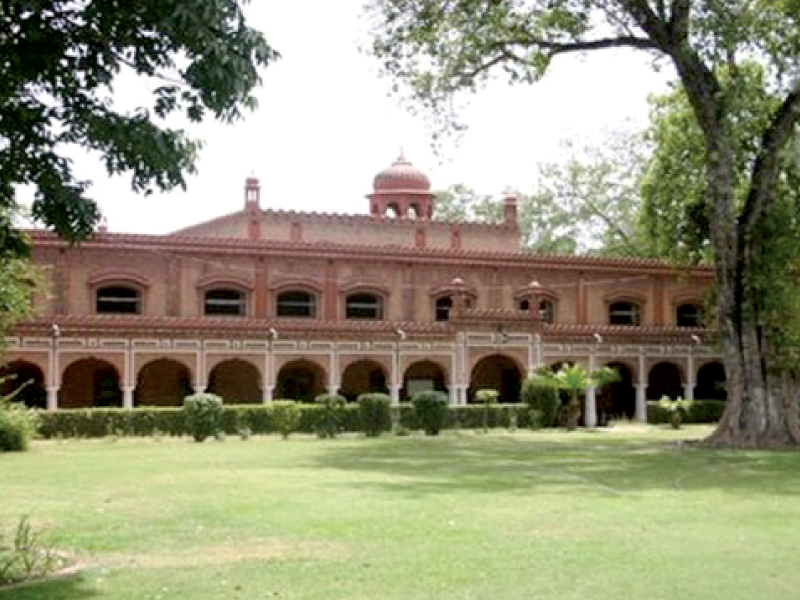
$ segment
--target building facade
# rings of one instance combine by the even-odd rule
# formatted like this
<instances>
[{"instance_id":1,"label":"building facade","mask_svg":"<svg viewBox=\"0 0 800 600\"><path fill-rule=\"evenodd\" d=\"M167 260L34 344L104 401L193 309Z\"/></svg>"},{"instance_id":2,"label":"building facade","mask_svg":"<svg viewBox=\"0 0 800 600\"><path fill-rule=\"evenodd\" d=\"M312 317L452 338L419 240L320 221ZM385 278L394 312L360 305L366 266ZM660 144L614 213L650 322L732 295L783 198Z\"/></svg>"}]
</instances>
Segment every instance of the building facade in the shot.
<instances>
[{"instance_id":1,"label":"building facade","mask_svg":"<svg viewBox=\"0 0 800 600\"><path fill-rule=\"evenodd\" d=\"M706 268L678 269L659 261L531 254L520 249L516 199L506 197L504 221L495 224L436 221L430 181L402 157L375 177L367 215L338 215L262 209L258 179L247 178L242 210L165 235L135 235L100 232L79 246L70 246L49 232L31 231L35 259L51 277L51 292L36 301L40 309L35 319L20 325L6 343L3 371L31 381L21 395L27 403L49 409L101 406L179 405L186 394L201 390L219 393L228 403L258 403L280 398L310 400L320 393L340 393L351 399L366 391L385 391L397 403L421 388L446 391L452 404L468 404L480 388L495 388L505 402L518 402L521 381L538 366L578 362L589 368L609 365L618 369L622 379L601 393L586 390L586 423L613 416L645 419L646 400L663 396L723 398L724 372L714 345L715 333L702 325L702 301L714 274Z\"/></svg>"}]
</instances>

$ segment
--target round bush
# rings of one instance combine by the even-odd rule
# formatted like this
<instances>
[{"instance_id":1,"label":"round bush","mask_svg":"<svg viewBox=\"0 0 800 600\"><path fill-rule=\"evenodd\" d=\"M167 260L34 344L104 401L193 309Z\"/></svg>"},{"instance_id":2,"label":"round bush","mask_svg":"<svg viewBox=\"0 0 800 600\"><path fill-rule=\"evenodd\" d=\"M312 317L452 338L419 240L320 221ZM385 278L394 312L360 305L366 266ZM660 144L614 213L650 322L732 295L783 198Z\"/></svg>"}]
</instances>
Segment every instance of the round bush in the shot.
<instances>
[{"instance_id":1,"label":"round bush","mask_svg":"<svg viewBox=\"0 0 800 600\"><path fill-rule=\"evenodd\" d=\"M209 436L216 436L222 433L223 417L224 408L222 398L214 394L206 393L201 393L188 396L184 399L183 408L185 415L185 423L187 431L193 436L196 442L202 442Z\"/></svg>"},{"instance_id":2,"label":"round bush","mask_svg":"<svg viewBox=\"0 0 800 600\"><path fill-rule=\"evenodd\" d=\"M426 435L438 435L445 425L448 413L448 398L444 393L437 391L423 391L415 393L412 399L412 403L417 421L424 431Z\"/></svg>"},{"instance_id":3,"label":"round bush","mask_svg":"<svg viewBox=\"0 0 800 600\"><path fill-rule=\"evenodd\" d=\"M380 436L382 432L391 430L392 421L391 414L391 399L388 395L380 393L368 393L359 395L357 400L362 431L369 437L376 437Z\"/></svg>"}]
</instances>

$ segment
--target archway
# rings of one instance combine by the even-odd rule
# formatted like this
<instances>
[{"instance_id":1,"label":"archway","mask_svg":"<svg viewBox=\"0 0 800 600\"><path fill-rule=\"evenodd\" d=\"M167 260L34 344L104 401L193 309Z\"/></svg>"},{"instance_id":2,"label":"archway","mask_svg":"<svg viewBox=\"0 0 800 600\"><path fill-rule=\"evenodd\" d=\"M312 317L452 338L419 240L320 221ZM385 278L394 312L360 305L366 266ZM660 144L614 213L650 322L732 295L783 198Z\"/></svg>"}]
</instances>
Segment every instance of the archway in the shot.
<instances>
[{"instance_id":1,"label":"archway","mask_svg":"<svg viewBox=\"0 0 800 600\"><path fill-rule=\"evenodd\" d=\"M383 367L375 361L364 359L353 363L347 366L342 375L340 391L340 394L351 401L355 400L360 394L373 392L378 393L388 393L387 380Z\"/></svg>"},{"instance_id":2,"label":"archway","mask_svg":"<svg viewBox=\"0 0 800 600\"><path fill-rule=\"evenodd\" d=\"M58 397L59 408L114 407L120 407L122 403L122 393L119 383L119 374L115 367L106 361L94 358L84 358L70 364L64 371Z\"/></svg>"},{"instance_id":3,"label":"archway","mask_svg":"<svg viewBox=\"0 0 800 600\"><path fill-rule=\"evenodd\" d=\"M46 390L44 384L44 375L41 369L35 364L23 360L19 360L0 367L0 395L7 396L11 394L22 386L18 393L14 396L13 401L22 403L31 408L46 408Z\"/></svg>"},{"instance_id":4,"label":"archway","mask_svg":"<svg viewBox=\"0 0 800 600\"><path fill-rule=\"evenodd\" d=\"M700 368L697 374L697 380L694 397L700 400L727 400L726 377L724 366L718 362L712 362L704 365Z\"/></svg>"},{"instance_id":5,"label":"archway","mask_svg":"<svg viewBox=\"0 0 800 600\"><path fill-rule=\"evenodd\" d=\"M275 399L286 399L307 402L312 402L316 397L325 393L325 370L314 362L302 359L290 362L283 366L278 372Z\"/></svg>"},{"instance_id":6,"label":"archway","mask_svg":"<svg viewBox=\"0 0 800 600\"><path fill-rule=\"evenodd\" d=\"M619 376L618 380L603 387L600 391L597 398L597 411L599 423L604 424L608 419L619 418L625 418L630 419L634 417L636 412L636 395L633 383L633 375L631 370L626 364L619 362L610 362L606 366L615 370Z\"/></svg>"},{"instance_id":7,"label":"archway","mask_svg":"<svg viewBox=\"0 0 800 600\"><path fill-rule=\"evenodd\" d=\"M410 399L417 391L433 390L448 393L445 373L441 366L434 362L429 360L424 360L415 362L408 366L404 374L403 383L401 394L401 399Z\"/></svg>"},{"instance_id":8,"label":"archway","mask_svg":"<svg viewBox=\"0 0 800 600\"><path fill-rule=\"evenodd\" d=\"M178 361L164 358L149 362L139 371L134 396L135 406L181 406L185 397L193 393L191 373L187 367Z\"/></svg>"},{"instance_id":9,"label":"archway","mask_svg":"<svg viewBox=\"0 0 800 600\"><path fill-rule=\"evenodd\" d=\"M260 374L257 368L249 362L239 359L230 359L219 363L210 372L208 382L208 392L221 396L227 404L235 404L258 403L262 400L260 385Z\"/></svg>"},{"instance_id":10,"label":"archway","mask_svg":"<svg viewBox=\"0 0 800 600\"><path fill-rule=\"evenodd\" d=\"M668 362L662 362L653 366L650 371L648 378L647 398L651 400L658 400L663 396L667 396L673 399L683 396L683 390L681 374L679 369L675 364Z\"/></svg>"},{"instance_id":11,"label":"archway","mask_svg":"<svg viewBox=\"0 0 800 600\"><path fill-rule=\"evenodd\" d=\"M475 393L481 389L493 389L499 392L499 402L508 403L520 402L520 389L523 376L522 372L514 360L504 355L497 354L482 358L473 368L470 379L469 401L473 403Z\"/></svg>"}]
</instances>

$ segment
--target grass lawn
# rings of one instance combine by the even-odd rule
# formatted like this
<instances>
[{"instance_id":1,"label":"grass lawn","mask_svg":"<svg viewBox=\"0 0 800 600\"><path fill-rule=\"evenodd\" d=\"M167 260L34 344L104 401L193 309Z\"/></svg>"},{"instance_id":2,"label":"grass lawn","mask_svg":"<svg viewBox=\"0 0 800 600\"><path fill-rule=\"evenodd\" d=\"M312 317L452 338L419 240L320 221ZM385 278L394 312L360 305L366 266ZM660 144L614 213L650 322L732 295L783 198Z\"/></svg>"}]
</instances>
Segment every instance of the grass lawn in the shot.
<instances>
[{"instance_id":1,"label":"grass lawn","mask_svg":"<svg viewBox=\"0 0 800 600\"><path fill-rule=\"evenodd\" d=\"M800 455L796 452L718 451L675 442L704 435L709 431L696 426L677 433L668 430L583 432L449 433L437 438L404 437L320 439L267 437L196 444L187 439L39 442L26 454L0 454L0 520L7 528L26 513L55 546L77 552L85 568L79 578L0 593L1 600L252 599L582 599L797 599L800 595Z\"/></svg>"}]
</instances>

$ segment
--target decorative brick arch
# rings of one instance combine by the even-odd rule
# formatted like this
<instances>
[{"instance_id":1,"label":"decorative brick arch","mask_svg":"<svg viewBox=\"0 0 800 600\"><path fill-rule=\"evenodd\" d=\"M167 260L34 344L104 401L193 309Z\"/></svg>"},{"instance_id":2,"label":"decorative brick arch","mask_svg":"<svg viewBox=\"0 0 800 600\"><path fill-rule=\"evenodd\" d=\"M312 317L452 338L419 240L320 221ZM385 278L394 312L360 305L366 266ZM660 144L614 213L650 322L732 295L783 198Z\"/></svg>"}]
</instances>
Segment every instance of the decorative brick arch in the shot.
<instances>
[{"instance_id":1,"label":"decorative brick arch","mask_svg":"<svg viewBox=\"0 0 800 600\"><path fill-rule=\"evenodd\" d=\"M388 386L390 374L390 369L377 358L370 357L351 360L342 368L340 382L340 394L344 396L350 401L357 399L358 395L365 393L388 393Z\"/></svg>"},{"instance_id":2,"label":"decorative brick arch","mask_svg":"<svg viewBox=\"0 0 800 600\"><path fill-rule=\"evenodd\" d=\"M137 372L136 385L134 392L134 403L138 406L180 406L186 396L194 392L192 385L192 371L185 363L175 358L155 358L143 365Z\"/></svg>"},{"instance_id":3,"label":"decorative brick arch","mask_svg":"<svg viewBox=\"0 0 800 600\"><path fill-rule=\"evenodd\" d=\"M14 393L13 401L22 403L31 408L46 408L45 370L33 360L17 359L0 366L0 395L8 396Z\"/></svg>"},{"instance_id":4,"label":"decorative brick arch","mask_svg":"<svg viewBox=\"0 0 800 600\"><path fill-rule=\"evenodd\" d=\"M614 360L606 362L605 366L616 370L619 376L618 380L605 386L599 390L597 397L597 411L600 425L604 424L610 419L624 418L633 419L636 413L636 390L633 383L637 381L635 366L624 360Z\"/></svg>"},{"instance_id":5,"label":"decorative brick arch","mask_svg":"<svg viewBox=\"0 0 800 600\"><path fill-rule=\"evenodd\" d=\"M58 403L60 408L117 407L122 407L122 391L120 385L121 373L110 361L92 356L71 361L62 373L62 381L58 396Z\"/></svg>"},{"instance_id":6,"label":"decorative brick arch","mask_svg":"<svg viewBox=\"0 0 800 600\"><path fill-rule=\"evenodd\" d=\"M449 380L448 373L448 369L439 361L433 358L425 358L423 359L409 359L403 371L403 375L401 393L401 398L407 399L414 393L415 389L421 385L442 392L447 393Z\"/></svg>"},{"instance_id":7,"label":"decorative brick arch","mask_svg":"<svg viewBox=\"0 0 800 600\"><path fill-rule=\"evenodd\" d=\"M63 382L66 371L70 366L79 361L90 359L99 360L107 363L113 366L122 379L124 377L125 369L125 358L123 353L119 352L109 353L105 354L101 353L79 352L62 352L60 355L60 376L59 381ZM125 383L120 379L121 383Z\"/></svg>"},{"instance_id":8,"label":"decorative brick arch","mask_svg":"<svg viewBox=\"0 0 800 600\"><path fill-rule=\"evenodd\" d=\"M206 381L208 381L211 371L221 363L236 360L242 361L247 363L256 369L258 376L258 380L259 384L264 381L263 365L264 361L263 356L250 354L208 354L205 359L206 373Z\"/></svg>"},{"instance_id":9,"label":"decorative brick arch","mask_svg":"<svg viewBox=\"0 0 800 600\"><path fill-rule=\"evenodd\" d=\"M236 404L249 404L258 403L262 401L261 380L261 374L257 366L244 357L238 357L219 360L209 369L207 391L222 397L225 403Z\"/></svg>"},{"instance_id":10,"label":"decorative brick arch","mask_svg":"<svg viewBox=\"0 0 800 600\"><path fill-rule=\"evenodd\" d=\"M527 370L523 368L520 363L507 353L495 353L486 355L474 362L470 372L470 385L468 395L468 402L474 401L476 392L481 389L493 389L499 392L501 402L506 403L519 402L521 386Z\"/></svg>"},{"instance_id":11,"label":"decorative brick arch","mask_svg":"<svg viewBox=\"0 0 800 600\"><path fill-rule=\"evenodd\" d=\"M326 385L327 381L325 369L317 362L307 358L286 361L276 372L275 398L307 402L313 402L316 396L326 393Z\"/></svg>"},{"instance_id":12,"label":"decorative brick arch","mask_svg":"<svg viewBox=\"0 0 800 600\"><path fill-rule=\"evenodd\" d=\"M674 399L678 397L682 397L684 393L683 386L685 380L683 369L676 363L669 361L662 361L651 366L648 373L648 377L647 398L651 400L657 400L665 395Z\"/></svg>"}]
</instances>

